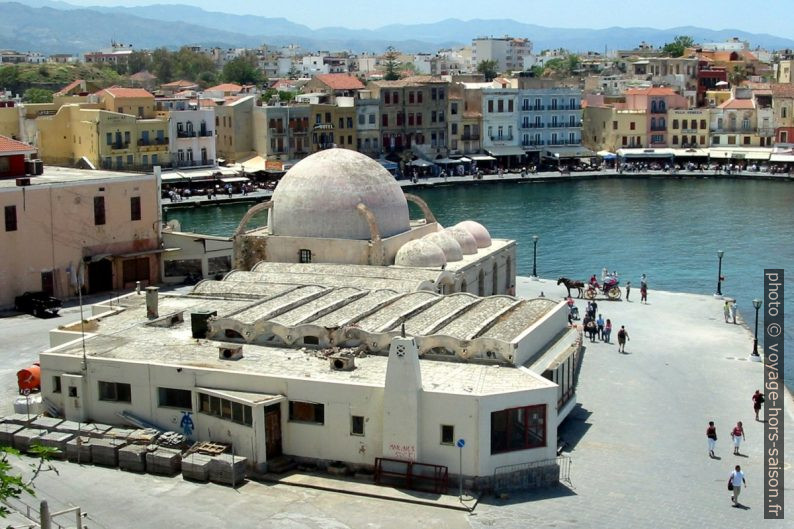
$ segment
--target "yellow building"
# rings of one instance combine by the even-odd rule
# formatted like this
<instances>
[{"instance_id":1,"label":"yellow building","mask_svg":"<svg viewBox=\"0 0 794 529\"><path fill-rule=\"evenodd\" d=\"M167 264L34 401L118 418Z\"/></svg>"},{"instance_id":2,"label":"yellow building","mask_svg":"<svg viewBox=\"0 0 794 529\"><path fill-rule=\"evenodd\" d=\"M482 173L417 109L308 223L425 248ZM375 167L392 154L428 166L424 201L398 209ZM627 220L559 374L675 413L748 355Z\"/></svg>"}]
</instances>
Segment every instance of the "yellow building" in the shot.
<instances>
[{"instance_id":1,"label":"yellow building","mask_svg":"<svg viewBox=\"0 0 794 529\"><path fill-rule=\"evenodd\" d=\"M353 97L336 97L336 104L311 104L309 109L310 123L312 130L310 141L310 153L329 148L336 147L357 150L357 117Z\"/></svg>"},{"instance_id":2,"label":"yellow building","mask_svg":"<svg viewBox=\"0 0 794 529\"><path fill-rule=\"evenodd\" d=\"M670 138L670 146L674 148L707 148L710 144L709 130L710 120L710 110L707 108L700 108L696 109L674 109L668 110L667 130L668 138Z\"/></svg>"},{"instance_id":3,"label":"yellow building","mask_svg":"<svg viewBox=\"0 0 794 529\"><path fill-rule=\"evenodd\" d=\"M230 163L238 162L251 157L255 150L254 137L254 116L255 96L241 96L224 102L215 108L216 130L216 151L218 158Z\"/></svg>"},{"instance_id":4,"label":"yellow building","mask_svg":"<svg viewBox=\"0 0 794 529\"><path fill-rule=\"evenodd\" d=\"M583 120L582 143L590 149L596 151L605 150L613 152L621 148L637 148L647 146L648 142L647 132L648 128L647 123L648 118L645 110L639 110L617 109L611 106L588 106L583 111Z\"/></svg>"},{"instance_id":5,"label":"yellow building","mask_svg":"<svg viewBox=\"0 0 794 529\"><path fill-rule=\"evenodd\" d=\"M138 119L132 115L96 109L85 109L78 105L64 105L53 116L37 118L39 155L45 162L54 165L73 166L79 164L100 168L122 170L149 170L156 165L166 166L170 164L169 146L167 134L168 121L161 119Z\"/></svg>"},{"instance_id":6,"label":"yellow building","mask_svg":"<svg viewBox=\"0 0 794 529\"><path fill-rule=\"evenodd\" d=\"M0 101L0 135L16 139L21 139L20 130L20 110L13 101Z\"/></svg>"},{"instance_id":7,"label":"yellow building","mask_svg":"<svg viewBox=\"0 0 794 529\"><path fill-rule=\"evenodd\" d=\"M706 93L706 103L708 107L713 108L718 107L727 101L732 98L732 92L729 90L707 90Z\"/></svg>"}]
</instances>

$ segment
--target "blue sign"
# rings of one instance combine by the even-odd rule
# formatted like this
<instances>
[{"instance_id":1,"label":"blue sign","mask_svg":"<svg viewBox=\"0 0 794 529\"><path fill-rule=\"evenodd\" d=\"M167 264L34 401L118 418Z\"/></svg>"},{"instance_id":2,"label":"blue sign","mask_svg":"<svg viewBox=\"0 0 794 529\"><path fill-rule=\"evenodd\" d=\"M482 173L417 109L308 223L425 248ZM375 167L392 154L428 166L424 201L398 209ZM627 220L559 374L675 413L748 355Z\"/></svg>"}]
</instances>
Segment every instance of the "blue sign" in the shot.
<instances>
[{"instance_id":1,"label":"blue sign","mask_svg":"<svg viewBox=\"0 0 794 529\"><path fill-rule=\"evenodd\" d=\"M461 438L457 440L456 445L459 448L463 448L465 445L465 440Z\"/></svg>"}]
</instances>

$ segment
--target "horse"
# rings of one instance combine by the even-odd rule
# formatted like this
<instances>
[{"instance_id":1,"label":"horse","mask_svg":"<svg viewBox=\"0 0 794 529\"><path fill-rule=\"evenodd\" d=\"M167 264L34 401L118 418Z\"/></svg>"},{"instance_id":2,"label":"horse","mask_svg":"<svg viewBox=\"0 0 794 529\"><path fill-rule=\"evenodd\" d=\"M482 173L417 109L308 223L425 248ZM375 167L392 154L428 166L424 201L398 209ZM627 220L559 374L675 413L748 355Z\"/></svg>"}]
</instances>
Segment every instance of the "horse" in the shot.
<instances>
[{"instance_id":1,"label":"horse","mask_svg":"<svg viewBox=\"0 0 794 529\"><path fill-rule=\"evenodd\" d=\"M583 290L585 285L583 281L578 281L574 280L564 277L560 277L558 280L557 285L563 284L566 288L568 292L568 296L571 297L571 288L576 288L578 291L578 298L583 298Z\"/></svg>"}]
</instances>

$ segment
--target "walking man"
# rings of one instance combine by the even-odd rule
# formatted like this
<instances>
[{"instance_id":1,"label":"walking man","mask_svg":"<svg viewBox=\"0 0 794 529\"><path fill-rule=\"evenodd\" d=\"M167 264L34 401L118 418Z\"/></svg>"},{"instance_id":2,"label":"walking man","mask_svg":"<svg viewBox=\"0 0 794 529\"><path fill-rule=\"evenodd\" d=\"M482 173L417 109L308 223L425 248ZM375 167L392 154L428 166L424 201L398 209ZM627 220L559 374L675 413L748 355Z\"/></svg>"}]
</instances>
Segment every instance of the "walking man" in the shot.
<instances>
[{"instance_id":1,"label":"walking man","mask_svg":"<svg viewBox=\"0 0 794 529\"><path fill-rule=\"evenodd\" d=\"M619 348L619 352L625 353L625 347L626 341L630 339L626 330L625 331L625 326L621 326L620 330L618 332L617 336Z\"/></svg>"},{"instance_id":2,"label":"walking man","mask_svg":"<svg viewBox=\"0 0 794 529\"><path fill-rule=\"evenodd\" d=\"M761 390L756 390L752 397L753 404L753 408L755 413L755 420L759 422L759 414L761 406L764 401L764 395L759 391Z\"/></svg>"},{"instance_id":3,"label":"walking man","mask_svg":"<svg viewBox=\"0 0 794 529\"><path fill-rule=\"evenodd\" d=\"M740 420L733 429L731 433L731 437L733 441L734 445L734 455L740 455L739 451L741 442L746 439L743 429L743 425Z\"/></svg>"},{"instance_id":4,"label":"walking man","mask_svg":"<svg viewBox=\"0 0 794 529\"><path fill-rule=\"evenodd\" d=\"M724 319L725 323L729 323L731 315L730 304L729 306L729 301L726 300L724 304L723 310L724 314Z\"/></svg>"},{"instance_id":5,"label":"walking man","mask_svg":"<svg viewBox=\"0 0 794 529\"><path fill-rule=\"evenodd\" d=\"M731 500L734 506L739 506L738 499L742 487L746 485L746 479L744 474L741 470L740 465L736 465L734 470L731 474L729 480L729 489L733 491L733 494Z\"/></svg>"},{"instance_id":6,"label":"walking man","mask_svg":"<svg viewBox=\"0 0 794 529\"><path fill-rule=\"evenodd\" d=\"M626 301L631 301L629 300L631 288L631 282L629 281L627 281L626 286Z\"/></svg>"},{"instance_id":7,"label":"walking man","mask_svg":"<svg viewBox=\"0 0 794 529\"><path fill-rule=\"evenodd\" d=\"M596 321L598 336L599 339L602 340L604 339L604 327L605 323L603 318L601 314L599 314L597 319Z\"/></svg>"},{"instance_id":8,"label":"walking man","mask_svg":"<svg viewBox=\"0 0 794 529\"><path fill-rule=\"evenodd\" d=\"M641 302L647 304L647 284L646 275L642 273L640 286L641 294Z\"/></svg>"},{"instance_id":9,"label":"walking man","mask_svg":"<svg viewBox=\"0 0 794 529\"><path fill-rule=\"evenodd\" d=\"M715 449L717 439L716 428L713 421L709 421L708 425L706 432L708 442L709 452L710 457L713 458L715 457L714 451Z\"/></svg>"}]
</instances>

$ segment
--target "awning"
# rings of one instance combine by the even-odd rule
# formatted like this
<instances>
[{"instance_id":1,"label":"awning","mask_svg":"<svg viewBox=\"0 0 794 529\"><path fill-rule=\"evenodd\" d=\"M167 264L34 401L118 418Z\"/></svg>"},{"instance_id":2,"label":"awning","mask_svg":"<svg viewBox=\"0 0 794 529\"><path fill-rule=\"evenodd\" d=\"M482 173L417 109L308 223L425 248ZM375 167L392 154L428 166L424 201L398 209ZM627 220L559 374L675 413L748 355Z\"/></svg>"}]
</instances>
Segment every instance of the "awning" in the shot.
<instances>
[{"instance_id":1,"label":"awning","mask_svg":"<svg viewBox=\"0 0 794 529\"><path fill-rule=\"evenodd\" d=\"M222 183L231 183L248 182L250 178L244 177L225 177L220 179Z\"/></svg>"},{"instance_id":2,"label":"awning","mask_svg":"<svg viewBox=\"0 0 794 529\"><path fill-rule=\"evenodd\" d=\"M525 154L523 148L516 146L500 146L498 147L489 147L485 149L487 152L493 156L499 157L508 156L524 156Z\"/></svg>"},{"instance_id":3,"label":"awning","mask_svg":"<svg viewBox=\"0 0 794 529\"><path fill-rule=\"evenodd\" d=\"M213 396L228 399L242 404L253 405L260 403L285 399L284 395L280 395L250 392L245 392L232 390L195 387L200 392Z\"/></svg>"},{"instance_id":4,"label":"awning","mask_svg":"<svg viewBox=\"0 0 794 529\"><path fill-rule=\"evenodd\" d=\"M771 162L775 162L794 163L794 154L773 154L769 157Z\"/></svg>"},{"instance_id":5,"label":"awning","mask_svg":"<svg viewBox=\"0 0 794 529\"><path fill-rule=\"evenodd\" d=\"M420 167L424 168L431 167L435 164L422 159L417 159L408 163L407 165L415 167Z\"/></svg>"},{"instance_id":6,"label":"awning","mask_svg":"<svg viewBox=\"0 0 794 529\"><path fill-rule=\"evenodd\" d=\"M469 155L469 158L474 161L494 161L497 159L493 157L488 155L478 154L471 154L473 155Z\"/></svg>"},{"instance_id":7,"label":"awning","mask_svg":"<svg viewBox=\"0 0 794 529\"><path fill-rule=\"evenodd\" d=\"M136 252L127 253L123 254L115 254L111 257L118 258L132 258L145 256L162 253L178 251L181 248L158 248L160 249L155 249Z\"/></svg>"},{"instance_id":8,"label":"awning","mask_svg":"<svg viewBox=\"0 0 794 529\"><path fill-rule=\"evenodd\" d=\"M399 168L399 165L395 162L383 159L379 159L378 161L385 169L390 170L395 170Z\"/></svg>"},{"instance_id":9,"label":"awning","mask_svg":"<svg viewBox=\"0 0 794 529\"><path fill-rule=\"evenodd\" d=\"M163 183L184 182L188 182L191 180L179 173L168 173L161 176L161 180Z\"/></svg>"},{"instance_id":10,"label":"awning","mask_svg":"<svg viewBox=\"0 0 794 529\"><path fill-rule=\"evenodd\" d=\"M673 156L673 149L666 148L654 149L628 148L630 149L620 149L616 152L618 156L624 158L668 158Z\"/></svg>"},{"instance_id":11,"label":"awning","mask_svg":"<svg viewBox=\"0 0 794 529\"><path fill-rule=\"evenodd\" d=\"M559 159L582 158L590 158L596 156L594 152L582 146L572 146L566 147L548 148L544 150L542 156L545 158Z\"/></svg>"},{"instance_id":12,"label":"awning","mask_svg":"<svg viewBox=\"0 0 794 529\"><path fill-rule=\"evenodd\" d=\"M747 160L766 161L770 160L772 153L771 149L758 148L754 149L728 148L730 149L716 149L712 148L709 152L709 157L717 159L740 159Z\"/></svg>"},{"instance_id":13,"label":"awning","mask_svg":"<svg viewBox=\"0 0 794 529\"><path fill-rule=\"evenodd\" d=\"M708 150L704 149L673 149L673 155L676 157L706 157L709 155Z\"/></svg>"},{"instance_id":14,"label":"awning","mask_svg":"<svg viewBox=\"0 0 794 529\"><path fill-rule=\"evenodd\" d=\"M462 161L458 159L442 158L434 160L434 163L438 164L442 164L444 165L462 163Z\"/></svg>"},{"instance_id":15,"label":"awning","mask_svg":"<svg viewBox=\"0 0 794 529\"><path fill-rule=\"evenodd\" d=\"M473 160L469 157L464 156L456 160L463 163L469 163Z\"/></svg>"},{"instance_id":16,"label":"awning","mask_svg":"<svg viewBox=\"0 0 794 529\"><path fill-rule=\"evenodd\" d=\"M597 152L597 155L604 159L610 160L616 158L617 156L616 154L609 151L603 150Z\"/></svg>"}]
</instances>

